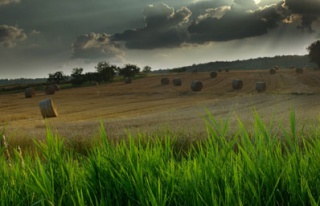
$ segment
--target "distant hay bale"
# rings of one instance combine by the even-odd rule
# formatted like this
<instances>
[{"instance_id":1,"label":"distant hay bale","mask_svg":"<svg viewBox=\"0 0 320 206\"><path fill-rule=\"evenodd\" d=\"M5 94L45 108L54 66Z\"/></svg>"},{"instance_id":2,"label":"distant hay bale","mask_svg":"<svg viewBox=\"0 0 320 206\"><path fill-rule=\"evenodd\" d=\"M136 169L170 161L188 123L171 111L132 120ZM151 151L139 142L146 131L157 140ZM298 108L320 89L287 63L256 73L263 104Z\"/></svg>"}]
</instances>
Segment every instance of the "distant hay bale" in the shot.
<instances>
[{"instance_id":1,"label":"distant hay bale","mask_svg":"<svg viewBox=\"0 0 320 206\"><path fill-rule=\"evenodd\" d=\"M257 82L256 85L256 89L258 93L263 92L266 90L266 83L264 82Z\"/></svg>"},{"instance_id":2,"label":"distant hay bale","mask_svg":"<svg viewBox=\"0 0 320 206\"><path fill-rule=\"evenodd\" d=\"M30 88L26 88L25 91L25 97L28 98L33 98L31 97L35 96L35 92L33 88L29 87Z\"/></svg>"},{"instance_id":3,"label":"distant hay bale","mask_svg":"<svg viewBox=\"0 0 320 206\"><path fill-rule=\"evenodd\" d=\"M210 77L212 78L216 78L218 74L216 74L218 73L214 71L210 73Z\"/></svg>"},{"instance_id":4,"label":"distant hay bale","mask_svg":"<svg viewBox=\"0 0 320 206\"><path fill-rule=\"evenodd\" d=\"M222 72L222 69L218 69L218 72Z\"/></svg>"},{"instance_id":5,"label":"distant hay bale","mask_svg":"<svg viewBox=\"0 0 320 206\"><path fill-rule=\"evenodd\" d=\"M238 79L236 79L232 81L232 88L235 90L240 90L243 86L243 81Z\"/></svg>"},{"instance_id":6,"label":"distant hay bale","mask_svg":"<svg viewBox=\"0 0 320 206\"><path fill-rule=\"evenodd\" d=\"M270 74L275 74L276 72L277 71L273 68L269 70Z\"/></svg>"},{"instance_id":7,"label":"distant hay bale","mask_svg":"<svg viewBox=\"0 0 320 206\"><path fill-rule=\"evenodd\" d=\"M229 69L225 69L225 72L229 72Z\"/></svg>"},{"instance_id":8,"label":"distant hay bale","mask_svg":"<svg viewBox=\"0 0 320 206\"><path fill-rule=\"evenodd\" d=\"M296 73L298 74L302 74L303 72L303 68L296 68Z\"/></svg>"},{"instance_id":9,"label":"distant hay bale","mask_svg":"<svg viewBox=\"0 0 320 206\"><path fill-rule=\"evenodd\" d=\"M162 78L161 80L161 84L164 85L165 85L169 84L170 80L169 82L169 78Z\"/></svg>"},{"instance_id":10,"label":"distant hay bale","mask_svg":"<svg viewBox=\"0 0 320 206\"><path fill-rule=\"evenodd\" d=\"M177 79L173 79L173 85L176 86L181 86L182 83L180 78L175 78Z\"/></svg>"},{"instance_id":11,"label":"distant hay bale","mask_svg":"<svg viewBox=\"0 0 320 206\"><path fill-rule=\"evenodd\" d=\"M52 100L53 99L48 98L46 99L45 99L39 102L39 104L42 116L44 117L42 118L46 118L57 117L58 115L57 110Z\"/></svg>"},{"instance_id":12,"label":"distant hay bale","mask_svg":"<svg viewBox=\"0 0 320 206\"><path fill-rule=\"evenodd\" d=\"M124 81L126 84L132 83L132 78L130 77L126 77L125 76Z\"/></svg>"},{"instance_id":13,"label":"distant hay bale","mask_svg":"<svg viewBox=\"0 0 320 206\"><path fill-rule=\"evenodd\" d=\"M55 88L53 85L48 85L47 87L46 85L45 92L48 96L49 95L55 94L56 89Z\"/></svg>"},{"instance_id":14,"label":"distant hay bale","mask_svg":"<svg viewBox=\"0 0 320 206\"><path fill-rule=\"evenodd\" d=\"M203 85L201 81L195 80L193 82L192 80L191 87L192 91L201 91L203 87Z\"/></svg>"},{"instance_id":15,"label":"distant hay bale","mask_svg":"<svg viewBox=\"0 0 320 206\"><path fill-rule=\"evenodd\" d=\"M59 91L60 90L60 86L57 84L53 84L52 86L54 87L55 91Z\"/></svg>"}]
</instances>

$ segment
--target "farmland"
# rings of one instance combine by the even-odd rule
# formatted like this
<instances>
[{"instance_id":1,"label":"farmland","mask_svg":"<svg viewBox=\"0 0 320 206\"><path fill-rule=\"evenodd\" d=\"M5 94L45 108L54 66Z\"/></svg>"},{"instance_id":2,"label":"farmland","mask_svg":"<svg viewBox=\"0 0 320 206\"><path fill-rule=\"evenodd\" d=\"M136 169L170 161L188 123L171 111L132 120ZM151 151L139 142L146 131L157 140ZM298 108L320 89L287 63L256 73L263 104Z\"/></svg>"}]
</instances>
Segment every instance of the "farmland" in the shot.
<instances>
[{"instance_id":1,"label":"farmland","mask_svg":"<svg viewBox=\"0 0 320 206\"><path fill-rule=\"evenodd\" d=\"M171 79L179 77L182 81L182 86L160 85L160 79L165 76L153 76L133 81L131 85L118 82L104 85L60 90L51 96L59 110L59 117L42 119L38 103L47 96L39 92L35 97L26 99L23 93L1 95L1 128L9 142L9 147L4 144L0 161L2 165L0 172L1 198L1 205L31 205L35 204L70 205L274 205L318 205L320 201L319 196L319 152L320 148L318 118L319 82L319 72L307 70L302 74L296 74L294 70L280 70L271 76L268 71L221 72L216 79L211 79L209 73L165 75ZM80 148L70 149L63 144L72 138L89 139L95 136L101 140L90 145L84 144L87 153L82 153ZM12 139L18 138L16 144L20 145L26 137L35 137L41 139L33 141L37 151L30 156L25 148L19 149ZM203 90L199 92L191 92L189 83L195 79L203 82ZM244 84L242 90L234 91L231 86L232 79L242 79ZM264 81L267 85L267 92L257 93L255 87L256 81ZM129 137L114 144L109 138ZM182 146L185 141L204 140L194 142L187 147ZM138 131L143 132L132 138L131 134Z\"/></svg>"},{"instance_id":2,"label":"farmland","mask_svg":"<svg viewBox=\"0 0 320 206\"><path fill-rule=\"evenodd\" d=\"M91 137L98 131L99 122L102 120L110 137L117 137L125 135L128 131L133 132L139 131L147 133L165 129L180 133L200 134L206 131L203 118L206 114L205 108L216 118L224 119L230 115L230 123L237 121L236 116L242 121L250 125L254 109L257 111L263 119L268 122L273 116L276 121L288 118L290 110L294 107L298 123L302 126L310 126L318 120L320 109L318 105L320 98L320 75L318 71L305 70L303 74L296 74L295 70L283 69L272 75L266 70L219 72L217 78L210 78L210 73L206 72L169 74L165 75L155 75L136 80L129 84L122 82L77 88L65 89L59 91L52 95L46 95L41 91L37 91L36 96L32 98L25 98L23 93L5 94L0 96L0 129L5 129L7 136L34 137L44 136L46 124L58 131L63 136L70 137ZM55 118L42 119L38 102L50 96L57 107L59 116ZM162 77L177 78L181 78L182 86L174 86L171 82L167 85L161 85L160 81ZM190 87L191 80L199 80L204 84L201 92L193 92ZM268 89L262 93L256 92L255 85L258 81L265 81ZM241 79L243 83L243 89L234 91L231 85L233 79Z\"/></svg>"}]
</instances>

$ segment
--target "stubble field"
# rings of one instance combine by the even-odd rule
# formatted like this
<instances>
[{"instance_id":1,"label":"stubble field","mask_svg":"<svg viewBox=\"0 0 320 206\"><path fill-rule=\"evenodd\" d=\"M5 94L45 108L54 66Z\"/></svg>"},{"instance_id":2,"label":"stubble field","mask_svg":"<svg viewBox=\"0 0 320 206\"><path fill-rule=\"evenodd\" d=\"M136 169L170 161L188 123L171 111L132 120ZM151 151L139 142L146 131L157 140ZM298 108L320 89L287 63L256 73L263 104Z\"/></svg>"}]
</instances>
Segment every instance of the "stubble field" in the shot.
<instances>
[{"instance_id":1,"label":"stubble field","mask_svg":"<svg viewBox=\"0 0 320 206\"><path fill-rule=\"evenodd\" d=\"M217 119L223 121L228 117L230 122L229 130L236 129L238 118L246 125L250 127L254 120L254 110L258 113L267 125L271 122L282 127L287 127L290 111L294 108L298 128L311 128L318 123L320 109L319 105L320 97L320 71L305 70L303 74L297 74L295 70L283 69L272 75L266 70L260 70L220 72L217 78L210 78L210 72L186 73L159 75L151 75L142 79L135 80L130 84L119 82L108 84L60 90L53 95L48 96L43 92L37 92L35 97L26 99L23 92L19 93L0 95L0 131L4 130L7 137L29 138L33 137L40 138L44 137L47 124L55 131L59 132L60 136L70 138L89 138L95 136L99 131L99 123L103 122L110 138L126 137L128 132L156 133L166 131L171 131L184 138L195 138L206 135L205 119L207 110ZM39 102L48 97L52 99L58 110L59 117L43 119L40 111ZM180 78L182 82L182 86L174 86L171 81L169 85L161 85L161 77ZM201 80L204 88L199 92L193 92L190 88L192 80ZM241 79L244 84L242 89L238 91L232 90L232 79ZM267 88L266 92L258 93L255 88L258 81L266 81Z\"/></svg>"}]
</instances>

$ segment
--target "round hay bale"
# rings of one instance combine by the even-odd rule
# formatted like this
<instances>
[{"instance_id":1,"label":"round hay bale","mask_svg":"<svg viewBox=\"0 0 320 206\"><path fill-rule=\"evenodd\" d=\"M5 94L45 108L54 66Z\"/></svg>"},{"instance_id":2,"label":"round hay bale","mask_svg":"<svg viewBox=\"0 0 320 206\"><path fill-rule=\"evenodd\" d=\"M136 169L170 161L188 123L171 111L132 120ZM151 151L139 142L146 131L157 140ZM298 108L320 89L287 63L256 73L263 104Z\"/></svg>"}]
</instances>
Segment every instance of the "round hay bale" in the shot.
<instances>
[{"instance_id":1,"label":"round hay bale","mask_svg":"<svg viewBox=\"0 0 320 206\"><path fill-rule=\"evenodd\" d=\"M54 86L52 85L50 85L45 88L45 92L47 95L51 95L55 93L55 91L56 91Z\"/></svg>"},{"instance_id":2,"label":"round hay bale","mask_svg":"<svg viewBox=\"0 0 320 206\"><path fill-rule=\"evenodd\" d=\"M25 91L25 97L28 98L33 98L31 97L35 96L35 92L33 88L29 87L30 88L26 88Z\"/></svg>"},{"instance_id":3,"label":"round hay bale","mask_svg":"<svg viewBox=\"0 0 320 206\"><path fill-rule=\"evenodd\" d=\"M193 82L192 80L191 87L192 91L201 91L203 87L203 85L201 81L195 80Z\"/></svg>"},{"instance_id":4,"label":"round hay bale","mask_svg":"<svg viewBox=\"0 0 320 206\"><path fill-rule=\"evenodd\" d=\"M57 117L58 115L57 110L52 100L53 99L48 98L46 99L45 99L39 102L39 106L40 106L41 113L43 117L44 118Z\"/></svg>"},{"instance_id":5,"label":"round hay bale","mask_svg":"<svg viewBox=\"0 0 320 206\"><path fill-rule=\"evenodd\" d=\"M273 68L269 70L270 74L275 74L276 73L276 69Z\"/></svg>"},{"instance_id":6,"label":"round hay bale","mask_svg":"<svg viewBox=\"0 0 320 206\"><path fill-rule=\"evenodd\" d=\"M303 68L296 68L296 73L298 74L302 74L303 72Z\"/></svg>"},{"instance_id":7,"label":"round hay bale","mask_svg":"<svg viewBox=\"0 0 320 206\"><path fill-rule=\"evenodd\" d=\"M54 87L55 91L59 91L60 90L60 86L57 84L53 84L52 86Z\"/></svg>"},{"instance_id":8,"label":"round hay bale","mask_svg":"<svg viewBox=\"0 0 320 206\"><path fill-rule=\"evenodd\" d=\"M165 85L169 84L170 80L169 82L169 78L162 78L161 80L161 84L164 85Z\"/></svg>"},{"instance_id":9,"label":"round hay bale","mask_svg":"<svg viewBox=\"0 0 320 206\"><path fill-rule=\"evenodd\" d=\"M258 93L262 92L266 90L266 83L264 82L257 82L256 85L256 89Z\"/></svg>"},{"instance_id":10,"label":"round hay bale","mask_svg":"<svg viewBox=\"0 0 320 206\"><path fill-rule=\"evenodd\" d=\"M225 69L225 72L229 72L229 69Z\"/></svg>"},{"instance_id":11,"label":"round hay bale","mask_svg":"<svg viewBox=\"0 0 320 206\"><path fill-rule=\"evenodd\" d=\"M180 78L175 78L177 79L173 79L173 85L176 86L181 86L182 83Z\"/></svg>"},{"instance_id":12,"label":"round hay bale","mask_svg":"<svg viewBox=\"0 0 320 206\"><path fill-rule=\"evenodd\" d=\"M210 73L210 77L212 78L216 78L218 74L216 74L218 73L214 71Z\"/></svg>"},{"instance_id":13,"label":"round hay bale","mask_svg":"<svg viewBox=\"0 0 320 206\"><path fill-rule=\"evenodd\" d=\"M243 86L243 81L238 79L236 79L232 81L232 88L235 90L240 90Z\"/></svg>"},{"instance_id":14,"label":"round hay bale","mask_svg":"<svg viewBox=\"0 0 320 206\"><path fill-rule=\"evenodd\" d=\"M125 76L124 81L126 84L132 83L132 78L130 77L126 77Z\"/></svg>"}]
</instances>

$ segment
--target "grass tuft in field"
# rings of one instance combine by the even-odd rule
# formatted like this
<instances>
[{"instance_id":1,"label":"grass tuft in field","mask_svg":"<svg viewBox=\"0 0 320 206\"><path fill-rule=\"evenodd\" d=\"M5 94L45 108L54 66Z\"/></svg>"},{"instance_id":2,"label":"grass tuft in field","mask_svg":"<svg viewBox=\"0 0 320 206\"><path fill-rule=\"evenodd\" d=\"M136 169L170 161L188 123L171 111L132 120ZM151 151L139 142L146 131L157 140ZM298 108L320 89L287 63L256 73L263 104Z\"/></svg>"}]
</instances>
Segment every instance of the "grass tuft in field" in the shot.
<instances>
[{"instance_id":1,"label":"grass tuft in field","mask_svg":"<svg viewBox=\"0 0 320 206\"><path fill-rule=\"evenodd\" d=\"M297 129L294 110L292 110L289 121L291 126L287 130L280 126L276 126L272 120L267 126L256 112L254 116L255 120L253 130L249 131L239 118L237 131L232 131L232 137L229 130L229 117L225 120L218 120L209 114L205 121L207 132L207 137L195 142L191 140L187 146L174 134L167 132L160 133L151 137L141 133L135 136L128 134L127 138L114 142L109 139L102 122L100 128L100 141L94 141L85 153L82 146L80 152L65 144L65 140L48 128L45 140L34 140L35 150L32 154L17 148L11 148L10 160L6 154L6 148L2 145L0 159L0 193L1 205L286 205L318 205L320 201L319 197L320 191L320 137L319 128L314 128L313 132L306 134Z\"/></svg>"}]
</instances>

